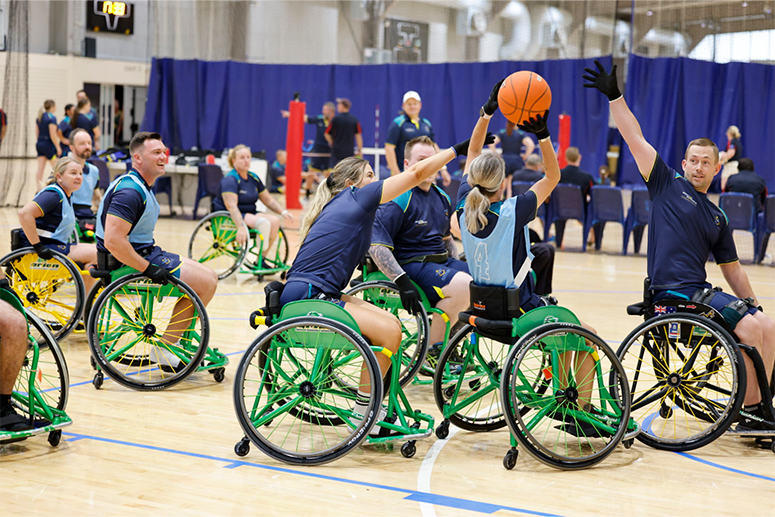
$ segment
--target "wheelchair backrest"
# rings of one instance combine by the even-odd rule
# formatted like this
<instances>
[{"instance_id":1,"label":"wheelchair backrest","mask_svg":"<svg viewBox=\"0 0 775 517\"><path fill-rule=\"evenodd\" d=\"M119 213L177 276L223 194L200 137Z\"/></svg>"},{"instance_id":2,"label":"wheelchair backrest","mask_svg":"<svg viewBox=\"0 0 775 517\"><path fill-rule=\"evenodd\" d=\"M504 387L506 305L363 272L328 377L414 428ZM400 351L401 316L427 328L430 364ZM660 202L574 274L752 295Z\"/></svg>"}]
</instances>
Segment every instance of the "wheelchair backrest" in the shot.
<instances>
[{"instance_id":1,"label":"wheelchair backrest","mask_svg":"<svg viewBox=\"0 0 775 517\"><path fill-rule=\"evenodd\" d=\"M509 320L520 317L521 313L519 303L519 287L507 288L500 286L483 286L470 281L469 288L471 305L471 309L474 316L485 318L491 320Z\"/></svg>"},{"instance_id":2,"label":"wheelchair backrest","mask_svg":"<svg viewBox=\"0 0 775 517\"><path fill-rule=\"evenodd\" d=\"M21 228L16 228L11 230L10 234L11 236L11 251L14 251L23 247L24 247L23 238L22 239L23 232Z\"/></svg>"}]
</instances>

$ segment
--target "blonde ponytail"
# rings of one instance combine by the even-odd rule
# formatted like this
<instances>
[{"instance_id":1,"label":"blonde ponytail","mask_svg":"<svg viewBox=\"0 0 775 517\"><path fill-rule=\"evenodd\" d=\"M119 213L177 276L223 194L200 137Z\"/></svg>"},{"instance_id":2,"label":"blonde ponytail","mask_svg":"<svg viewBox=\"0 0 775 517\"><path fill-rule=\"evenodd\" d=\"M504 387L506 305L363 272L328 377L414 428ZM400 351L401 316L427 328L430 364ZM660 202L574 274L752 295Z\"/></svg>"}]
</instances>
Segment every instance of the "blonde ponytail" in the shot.
<instances>
[{"instance_id":1,"label":"blonde ponytail","mask_svg":"<svg viewBox=\"0 0 775 517\"><path fill-rule=\"evenodd\" d=\"M505 163L501 157L490 151L486 151L472 161L470 168L468 181L474 188L467 194L464 208L465 222L466 227L472 235L480 231L487 225L487 213L491 204L489 198L498 192L499 188L505 177Z\"/></svg>"}]
</instances>

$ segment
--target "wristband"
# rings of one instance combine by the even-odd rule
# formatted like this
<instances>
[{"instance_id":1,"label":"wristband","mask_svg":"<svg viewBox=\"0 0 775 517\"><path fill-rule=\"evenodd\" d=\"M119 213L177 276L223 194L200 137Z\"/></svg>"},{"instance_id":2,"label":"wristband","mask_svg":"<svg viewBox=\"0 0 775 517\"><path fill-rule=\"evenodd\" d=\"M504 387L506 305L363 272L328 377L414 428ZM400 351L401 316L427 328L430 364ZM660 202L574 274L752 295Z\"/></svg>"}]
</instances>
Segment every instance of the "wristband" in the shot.
<instances>
[{"instance_id":1,"label":"wristband","mask_svg":"<svg viewBox=\"0 0 775 517\"><path fill-rule=\"evenodd\" d=\"M455 146L452 146L448 149L452 150L456 158L457 156L458 158L458 154L454 147Z\"/></svg>"},{"instance_id":2,"label":"wristband","mask_svg":"<svg viewBox=\"0 0 775 517\"><path fill-rule=\"evenodd\" d=\"M279 214L284 216L287 212L289 215L290 213L288 209L285 209Z\"/></svg>"},{"instance_id":3,"label":"wristband","mask_svg":"<svg viewBox=\"0 0 775 517\"><path fill-rule=\"evenodd\" d=\"M550 141L551 137L550 135L546 137L538 140L540 142L538 143L545 141Z\"/></svg>"},{"instance_id":4,"label":"wristband","mask_svg":"<svg viewBox=\"0 0 775 517\"><path fill-rule=\"evenodd\" d=\"M609 99L609 104L622 98L623 98L623 95L621 93L619 96L613 99Z\"/></svg>"}]
</instances>

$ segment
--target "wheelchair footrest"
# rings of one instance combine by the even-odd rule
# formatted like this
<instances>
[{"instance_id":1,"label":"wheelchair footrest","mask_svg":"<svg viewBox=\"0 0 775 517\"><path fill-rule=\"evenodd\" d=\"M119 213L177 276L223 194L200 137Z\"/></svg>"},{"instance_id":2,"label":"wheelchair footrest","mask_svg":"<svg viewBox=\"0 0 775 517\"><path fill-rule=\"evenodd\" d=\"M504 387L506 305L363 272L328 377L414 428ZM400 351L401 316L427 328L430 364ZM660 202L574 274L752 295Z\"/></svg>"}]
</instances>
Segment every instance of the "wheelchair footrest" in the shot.
<instances>
[{"instance_id":1,"label":"wheelchair footrest","mask_svg":"<svg viewBox=\"0 0 775 517\"><path fill-rule=\"evenodd\" d=\"M229 360L227 356L221 352L216 348L207 347L207 352L201 364L196 371L207 371L219 368L222 368L229 364Z\"/></svg>"},{"instance_id":2,"label":"wheelchair footrest","mask_svg":"<svg viewBox=\"0 0 775 517\"><path fill-rule=\"evenodd\" d=\"M412 440L425 438L431 435L434 431L434 418L430 415L417 411L412 414L404 414L408 420L414 420L416 428L412 426L406 427L400 424L400 420L396 419L396 423L385 422L384 428L390 429L390 435L383 437L368 436L364 444L375 444L398 440ZM424 421L425 427L421 426ZM375 428L379 425L375 423Z\"/></svg>"},{"instance_id":3,"label":"wheelchair footrest","mask_svg":"<svg viewBox=\"0 0 775 517\"><path fill-rule=\"evenodd\" d=\"M30 437L43 434L46 434L61 428L71 425L73 420L67 416L63 416L61 417L57 417L49 424L22 431L12 432L6 432L0 431L0 444L10 443L23 440Z\"/></svg>"}]
</instances>

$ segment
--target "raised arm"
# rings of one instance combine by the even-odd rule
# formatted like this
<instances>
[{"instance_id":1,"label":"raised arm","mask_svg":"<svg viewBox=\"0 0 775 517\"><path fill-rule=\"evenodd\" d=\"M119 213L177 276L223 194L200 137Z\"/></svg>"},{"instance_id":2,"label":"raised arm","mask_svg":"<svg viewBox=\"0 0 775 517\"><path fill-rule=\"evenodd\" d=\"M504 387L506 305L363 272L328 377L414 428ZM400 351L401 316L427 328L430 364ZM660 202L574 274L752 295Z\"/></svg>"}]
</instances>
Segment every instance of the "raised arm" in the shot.
<instances>
[{"instance_id":1,"label":"raised arm","mask_svg":"<svg viewBox=\"0 0 775 517\"><path fill-rule=\"evenodd\" d=\"M534 192L537 198L537 206L541 206L551 193L560 181L560 170L554 149L547 126L549 110L536 118L532 118L527 122L518 126L523 131L535 134L538 140L542 155L545 172L544 177L536 182L530 189Z\"/></svg>"},{"instance_id":2,"label":"raised arm","mask_svg":"<svg viewBox=\"0 0 775 517\"><path fill-rule=\"evenodd\" d=\"M629 148L644 179L648 180L657 155L656 151L645 139L638 121L627 105L618 87L616 76L617 65L613 66L611 73L606 73L604 68L599 61L595 60L597 71L585 67L587 74L582 77L587 81L583 86L589 88L596 88L608 97L612 115L618 128Z\"/></svg>"},{"instance_id":3,"label":"raised arm","mask_svg":"<svg viewBox=\"0 0 775 517\"><path fill-rule=\"evenodd\" d=\"M498 108L498 93L504 80L501 80L494 85L487 102L482 107L480 111L480 117L472 133L466 165L464 171L464 175L468 173L472 161L482 153L484 145L489 145L495 143L495 137L488 132L489 122L492 116Z\"/></svg>"}]
</instances>

